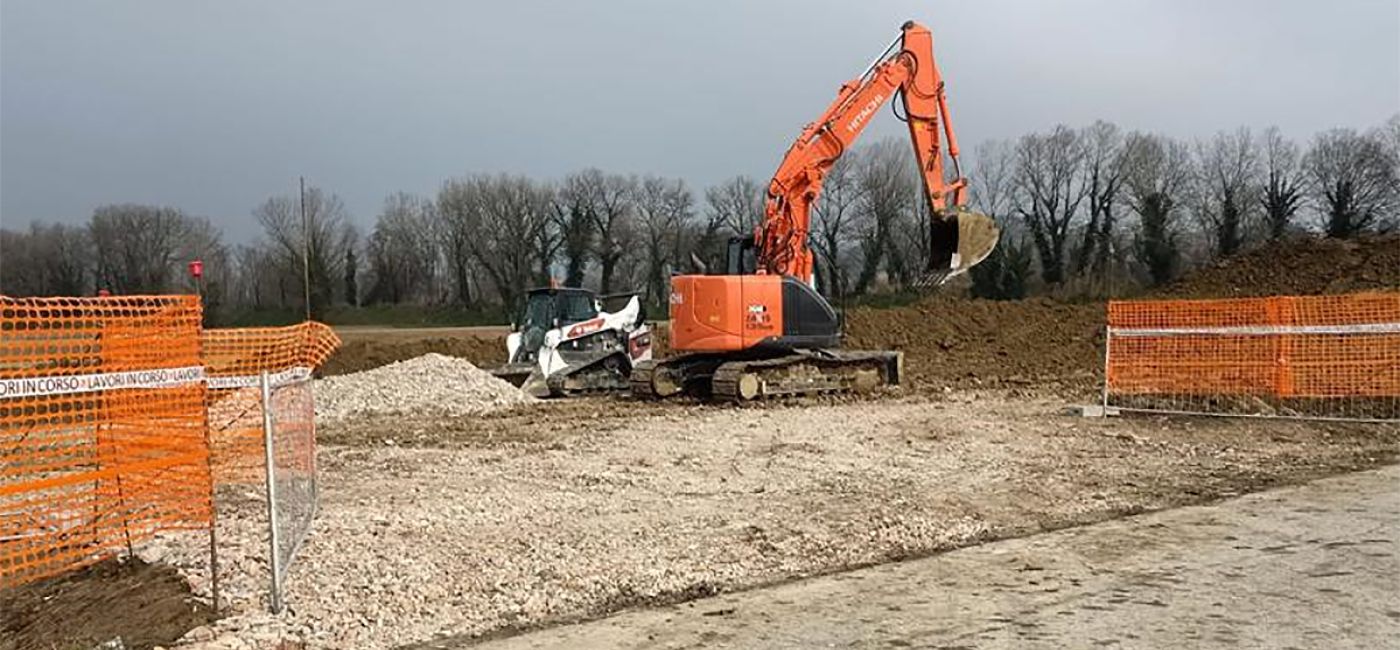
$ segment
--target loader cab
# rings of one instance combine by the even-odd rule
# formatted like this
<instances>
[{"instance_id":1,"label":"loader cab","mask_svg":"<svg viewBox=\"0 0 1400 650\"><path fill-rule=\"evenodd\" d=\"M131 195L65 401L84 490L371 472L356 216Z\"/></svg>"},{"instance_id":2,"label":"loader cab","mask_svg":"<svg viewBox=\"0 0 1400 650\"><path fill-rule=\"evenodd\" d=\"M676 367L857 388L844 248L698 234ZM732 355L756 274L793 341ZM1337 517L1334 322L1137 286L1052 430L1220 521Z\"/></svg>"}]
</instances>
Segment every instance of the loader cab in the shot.
<instances>
[{"instance_id":1,"label":"loader cab","mask_svg":"<svg viewBox=\"0 0 1400 650\"><path fill-rule=\"evenodd\" d=\"M598 317L598 304L593 292L579 288L542 288L529 291L516 329L523 331L538 329L545 331L562 326L590 320Z\"/></svg>"},{"instance_id":2,"label":"loader cab","mask_svg":"<svg viewBox=\"0 0 1400 650\"><path fill-rule=\"evenodd\" d=\"M586 289L561 287L557 288L540 288L530 290L518 318L512 325L512 331L518 333L518 343L507 343L511 348L511 362L533 360L543 344L547 333L554 329L598 318L598 303L594 294Z\"/></svg>"}]
</instances>

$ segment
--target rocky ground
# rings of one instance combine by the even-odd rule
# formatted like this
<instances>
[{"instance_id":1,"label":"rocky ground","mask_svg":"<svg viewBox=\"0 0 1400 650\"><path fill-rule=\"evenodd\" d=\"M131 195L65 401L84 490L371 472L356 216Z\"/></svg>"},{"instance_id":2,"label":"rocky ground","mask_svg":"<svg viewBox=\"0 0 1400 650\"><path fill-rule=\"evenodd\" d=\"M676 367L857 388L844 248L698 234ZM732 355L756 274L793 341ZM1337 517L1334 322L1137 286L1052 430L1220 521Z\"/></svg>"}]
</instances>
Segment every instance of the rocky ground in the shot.
<instances>
[{"instance_id":1,"label":"rocky ground","mask_svg":"<svg viewBox=\"0 0 1400 650\"><path fill-rule=\"evenodd\" d=\"M323 427L321 513L290 574L289 610L278 618L265 613L256 500L221 512L224 556L255 558L229 561L223 583L231 616L186 638L208 647L265 647L287 638L317 648L385 648L438 639L461 639L597 616L637 605L671 602L935 552L980 542L1206 500L1390 461L1400 449L1400 433L1393 428L1279 422L1132 418L1089 420L1060 414L1061 400L992 392L733 409L695 404L633 406L615 399L554 402L480 418L358 418L351 425Z\"/></svg>"}]
</instances>

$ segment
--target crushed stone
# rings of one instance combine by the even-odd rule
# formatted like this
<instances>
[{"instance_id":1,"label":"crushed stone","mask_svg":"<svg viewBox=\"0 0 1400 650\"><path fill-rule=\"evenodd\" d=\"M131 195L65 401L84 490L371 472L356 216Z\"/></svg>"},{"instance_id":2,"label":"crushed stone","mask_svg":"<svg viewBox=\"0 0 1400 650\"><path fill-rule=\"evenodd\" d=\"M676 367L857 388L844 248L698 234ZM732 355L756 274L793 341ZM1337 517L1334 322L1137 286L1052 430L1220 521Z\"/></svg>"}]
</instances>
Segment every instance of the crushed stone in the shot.
<instances>
[{"instance_id":1,"label":"crushed stone","mask_svg":"<svg viewBox=\"0 0 1400 650\"><path fill-rule=\"evenodd\" d=\"M355 417L382 415L426 415L456 417L481 414L530 404L537 400L467 360L434 353L363 371L321 379L315 382L316 417L319 423L327 424Z\"/></svg>"}]
</instances>

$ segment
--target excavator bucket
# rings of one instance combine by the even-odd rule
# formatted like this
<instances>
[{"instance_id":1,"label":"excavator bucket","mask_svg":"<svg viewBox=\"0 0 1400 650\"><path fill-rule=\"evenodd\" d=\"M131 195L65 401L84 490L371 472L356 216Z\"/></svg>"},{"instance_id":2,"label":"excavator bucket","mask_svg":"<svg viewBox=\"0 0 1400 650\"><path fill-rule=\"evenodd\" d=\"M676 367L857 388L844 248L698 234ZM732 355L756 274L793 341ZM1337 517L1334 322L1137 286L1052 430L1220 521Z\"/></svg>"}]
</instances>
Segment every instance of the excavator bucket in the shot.
<instances>
[{"instance_id":1,"label":"excavator bucket","mask_svg":"<svg viewBox=\"0 0 1400 650\"><path fill-rule=\"evenodd\" d=\"M999 238L1000 229L991 217L961 207L948 209L932 220L931 228L929 265L920 284L924 286L936 286L963 272L987 258L996 246Z\"/></svg>"}]
</instances>

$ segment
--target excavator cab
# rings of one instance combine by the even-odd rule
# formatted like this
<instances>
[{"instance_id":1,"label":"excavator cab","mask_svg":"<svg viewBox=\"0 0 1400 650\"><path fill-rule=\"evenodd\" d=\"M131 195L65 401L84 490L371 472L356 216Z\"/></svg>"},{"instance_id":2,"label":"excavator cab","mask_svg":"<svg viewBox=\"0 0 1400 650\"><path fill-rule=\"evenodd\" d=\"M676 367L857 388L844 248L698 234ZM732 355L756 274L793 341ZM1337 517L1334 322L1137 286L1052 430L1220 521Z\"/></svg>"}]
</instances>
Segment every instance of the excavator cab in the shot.
<instances>
[{"instance_id":1,"label":"excavator cab","mask_svg":"<svg viewBox=\"0 0 1400 650\"><path fill-rule=\"evenodd\" d=\"M731 237L726 248L726 268L725 273L729 275L752 274L757 272L757 253L754 240L750 235L743 237Z\"/></svg>"}]
</instances>

